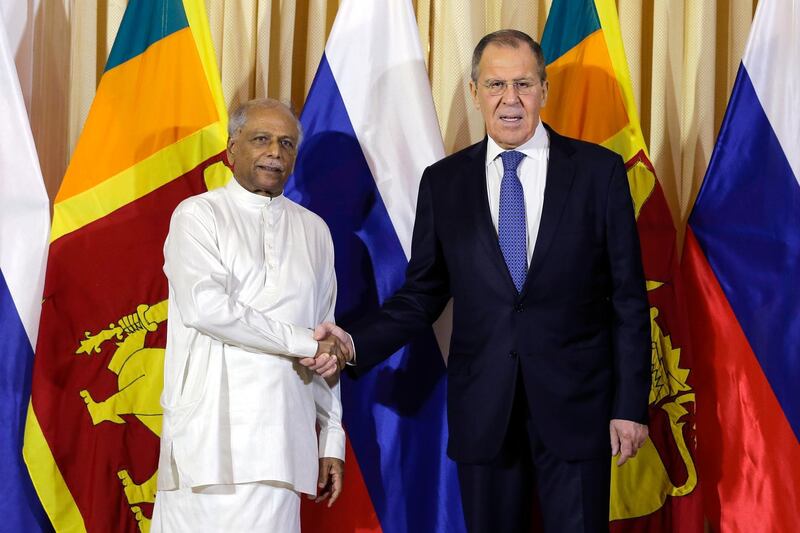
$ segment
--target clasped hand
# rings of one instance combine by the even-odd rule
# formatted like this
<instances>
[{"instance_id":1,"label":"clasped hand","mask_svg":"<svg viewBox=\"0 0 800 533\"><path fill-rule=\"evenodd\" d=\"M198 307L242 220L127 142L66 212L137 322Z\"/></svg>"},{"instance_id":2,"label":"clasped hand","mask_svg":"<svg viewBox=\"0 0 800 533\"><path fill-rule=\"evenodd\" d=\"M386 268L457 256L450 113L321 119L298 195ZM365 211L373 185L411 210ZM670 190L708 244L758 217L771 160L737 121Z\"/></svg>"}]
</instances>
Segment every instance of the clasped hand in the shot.
<instances>
[{"instance_id":1,"label":"clasped hand","mask_svg":"<svg viewBox=\"0 0 800 533\"><path fill-rule=\"evenodd\" d=\"M349 335L333 323L326 322L315 327L314 338L318 343L317 351L314 357L300 359L300 364L312 370L321 376L327 378L333 376L343 369L346 363L352 361L354 351Z\"/></svg>"}]
</instances>

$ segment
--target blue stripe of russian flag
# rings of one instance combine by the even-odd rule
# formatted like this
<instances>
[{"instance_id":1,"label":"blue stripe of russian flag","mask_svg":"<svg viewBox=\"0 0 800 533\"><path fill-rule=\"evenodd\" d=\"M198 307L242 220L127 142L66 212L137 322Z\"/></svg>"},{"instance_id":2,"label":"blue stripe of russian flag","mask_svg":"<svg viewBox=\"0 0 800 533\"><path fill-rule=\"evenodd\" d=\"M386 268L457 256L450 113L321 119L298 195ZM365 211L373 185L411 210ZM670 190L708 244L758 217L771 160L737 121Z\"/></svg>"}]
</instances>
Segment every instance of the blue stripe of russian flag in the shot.
<instances>
[{"instance_id":1,"label":"blue stripe of russian flag","mask_svg":"<svg viewBox=\"0 0 800 533\"><path fill-rule=\"evenodd\" d=\"M0 435L0 478L2 485L0 504L3 530L32 532L51 529L43 512L23 461L21 452L30 390L33 355L33 350L2 271L0 271L0 418L5 426Z\"/></svg>"}]
</instances>

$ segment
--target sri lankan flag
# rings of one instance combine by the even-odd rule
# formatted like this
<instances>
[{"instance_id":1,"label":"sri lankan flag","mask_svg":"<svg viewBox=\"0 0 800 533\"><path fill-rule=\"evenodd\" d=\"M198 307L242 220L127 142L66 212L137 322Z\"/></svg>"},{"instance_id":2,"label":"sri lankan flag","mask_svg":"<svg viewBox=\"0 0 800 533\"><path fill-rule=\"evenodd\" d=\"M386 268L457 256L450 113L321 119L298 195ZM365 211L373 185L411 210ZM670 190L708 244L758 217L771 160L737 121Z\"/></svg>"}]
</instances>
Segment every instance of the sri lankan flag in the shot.
<instances>
[{"instance_id":1,"label":"sri lankan flag","mask_svg":"<svg viewBox=\"0 0 800 533\"><path fill-rule=\"evenodd\" d=\"M702 531L702 513L694 456L694 424L695 402L690 355L687 346L688 329L683 308L676 250L676 234L670 213L645 146L632 93L629 73L624 53L615 2L611 0L554 0L546 24L542 40L550 86L548 101L542 118L562 134L600 144L620 154L625 161L636 213L650 304L652 340L652 383L650 397L650 438L634 459L619 468L613 465L610 510L613 531Z\"/></svg>"},{"instance_id":2,"label":"sri lankan flag","mask_svg":"<svg viewBox=\"0 0 800 533\"><path fill-rule=\"evenodd\" d=\"M37 492L56 530L100 532L148 531L154 498L161 415L159 400L162 386L166 322L167 283L162 271L162 248L173 208L183 199L222 182L228 174L222 162L226 139L226 114L203 0L130 0L74 154L56 198L39 338L35 353L31 402L25 431L24 456Z\"/></svg>"}]
</instances>

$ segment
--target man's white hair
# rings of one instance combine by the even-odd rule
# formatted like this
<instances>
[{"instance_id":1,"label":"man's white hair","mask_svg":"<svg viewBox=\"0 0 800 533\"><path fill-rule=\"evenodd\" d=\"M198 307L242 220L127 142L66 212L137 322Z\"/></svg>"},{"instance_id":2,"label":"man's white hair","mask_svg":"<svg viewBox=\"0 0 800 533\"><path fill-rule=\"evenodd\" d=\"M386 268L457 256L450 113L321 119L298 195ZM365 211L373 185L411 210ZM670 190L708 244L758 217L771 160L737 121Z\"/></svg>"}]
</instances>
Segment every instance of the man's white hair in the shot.
<instances>
[{"instance_id":1,"label":"man's white hair","mask_svg":"<svg viewBox=\"0 0 800 533\"><path fill-rule=\"evenodd\" d=\"M228 134L229 138L234 138L242 128L246 122L249 110L256 108L270 109L278 107L287 111L290 116L294 119L299 133L297 146L299 146L303 138L303 130L300 122L291 105L272 98L261 98L248 101L241 104L230 114L228 124Z\"/></svg>"}]
</instances>

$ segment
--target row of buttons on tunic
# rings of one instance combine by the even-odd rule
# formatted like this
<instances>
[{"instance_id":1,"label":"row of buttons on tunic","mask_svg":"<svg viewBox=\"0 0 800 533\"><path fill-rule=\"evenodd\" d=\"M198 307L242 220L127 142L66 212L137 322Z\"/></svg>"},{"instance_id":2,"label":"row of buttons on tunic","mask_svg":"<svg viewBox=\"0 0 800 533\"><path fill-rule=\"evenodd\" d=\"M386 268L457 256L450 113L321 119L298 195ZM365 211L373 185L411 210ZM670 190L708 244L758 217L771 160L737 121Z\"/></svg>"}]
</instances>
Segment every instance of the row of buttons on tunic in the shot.
<instances>
[{"instance_id":1,"label":"row of buttons on tunic","mask_svg":"<svg viewBox=\"0 0 800 533\"><path fill-rule=\"evenodd\" d=\"M262 218L266 227L265 236L265 262L269 270L273 271L277 268L276 260L274 256L274 241L275 213L274 209L270 209L271 205L271 202L264 206L262 213ZM275 284L275 276L269 276L267 279L267 284Z\"/></svg>"}]
</instances>

